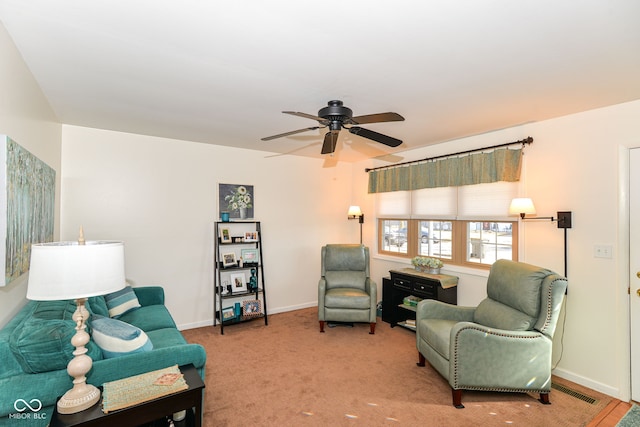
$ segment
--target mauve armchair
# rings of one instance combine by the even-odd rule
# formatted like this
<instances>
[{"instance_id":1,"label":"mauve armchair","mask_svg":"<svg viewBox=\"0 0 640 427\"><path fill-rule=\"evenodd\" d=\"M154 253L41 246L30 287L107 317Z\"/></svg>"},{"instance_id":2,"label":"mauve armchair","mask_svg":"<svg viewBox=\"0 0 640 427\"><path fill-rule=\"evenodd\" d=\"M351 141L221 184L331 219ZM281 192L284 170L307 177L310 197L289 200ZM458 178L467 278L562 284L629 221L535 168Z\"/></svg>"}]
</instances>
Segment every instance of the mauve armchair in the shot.
<instances>
[{"instance_id":1,"label":"mauve armchair","mask_svg":"<svg viewBox=\"0 0 640 427\"><path fill-rule=\"evenodd\" d=\"M540 401L548 405L551 386L552 342L567 285L567 279L549 270L524 263L505 260L498 260L492 265L487 283L487 298L476 307L461 307L447 304L434 300L423 300L417 305L416 335L420 366L424 366L427 360L449 383L452 390L453 405L457 408L462 408L462 390L477 390L511 392L540 392Z\"/></svg>"},{"instance_id":2,"label":"mauve armchair","mask_svg":"<svg viewBox=\"0 0 640 427\"><path fill-rule=\"evenodd\" d=\"M318 312L320 332L324 332L325 322L365 322L370 324L370 334L374 334L376 322L377 284L370 278L369 261L369 248L360 244L330 244L322 247L321 252L321 276L318 287Z\"/></svg>"}]
</instances>

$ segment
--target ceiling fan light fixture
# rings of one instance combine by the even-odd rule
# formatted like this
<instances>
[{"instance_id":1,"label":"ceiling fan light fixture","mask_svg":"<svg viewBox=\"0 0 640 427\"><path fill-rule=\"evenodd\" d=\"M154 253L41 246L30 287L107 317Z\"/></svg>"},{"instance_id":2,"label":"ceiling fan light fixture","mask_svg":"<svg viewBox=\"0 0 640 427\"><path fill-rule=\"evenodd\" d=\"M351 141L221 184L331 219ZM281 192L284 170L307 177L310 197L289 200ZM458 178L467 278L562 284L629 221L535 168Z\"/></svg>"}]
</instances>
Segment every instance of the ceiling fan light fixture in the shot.
<instances>
[{"instance_id":1,"label":"ceiling fan light fixture","mask_svg":"<svg viewBox=\"0 0 640 427\"><path fill-rule=\"evenodd\" d=\"M333 100L328 102L327 106L320 109L317 117L306 113L291 111L283 111L283 113L293 115L318 121L321 126L305 128L267 137L261 139L266 141L324 127L329 127L329 131L325 135L321 151L321 154L330 154L334 152L336 147L339 132L343 128L348 129L343 125L356 125L366 123L376 123L398 121L404 121L403 117L397 113L391 112L373 114L354 117L351 109L344 106L342 101L338 100ZM356 126L348 128L349 132L364 138L392 147L396 147L402 143L401 140L373 131Z\"/></svg>"}]
</instances>

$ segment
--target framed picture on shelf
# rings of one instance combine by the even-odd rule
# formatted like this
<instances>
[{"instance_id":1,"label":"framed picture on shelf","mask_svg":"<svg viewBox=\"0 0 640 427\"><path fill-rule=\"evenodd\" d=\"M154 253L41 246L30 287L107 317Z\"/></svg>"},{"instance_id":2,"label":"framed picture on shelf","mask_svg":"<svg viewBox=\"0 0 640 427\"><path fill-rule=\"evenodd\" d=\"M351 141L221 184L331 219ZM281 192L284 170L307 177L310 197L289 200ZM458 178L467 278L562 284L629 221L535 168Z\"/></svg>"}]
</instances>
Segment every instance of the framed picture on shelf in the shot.
<instances>
[{"instance_id":1,"label":"framed picture on shelf","mask_svg":"<svg viewBox=\"0 0 640 427\"><path fill-rule=\"evenodd\" d=\"M253 317L262 315L261 306L261 300L248 300L243 302L243 315L246 317Z\"/></svg>"},{"instance_id":2,"label":"framed picture on shelf","mask_svg":"<svg viewBox=\"0 0 640 427\"><path fill-rule=\"evenodd\" d=\"M223 266L226 267L237 266L237 263L235 253L231 252L232 253L228 253L222 254L222 258Z\"/></svg>"},{"instance_id":3,"label":"framed picture on shelf","mask_svg":"<svg viewBox=\"0 0 640 427\"><path fill-rule=\"evenodd\" d=\"M245 292L247 291L246 280L244 273L235 273L237 274L232 274L231 273L230 278L232 285L232 293L241 292Z\"/></svg>"},{"instance_id":4,"label":"framed picture on shelf","mask_svg":"<svg viewBox=\"0 0 640 427\"><path fill-rule=\"evenodd\" d=\"M258 233L255 231L247 231L249 232L245 232L244 241L247 242L257 242L258 240Z\"/></svg>"},{"instance_id":5,"label":"framed picture on shelf","mask_svg":"<svg viewBox=\"0 0 640 427\"><path fill-rule=\"evenodd\" d=\"M259 254L258 249L241 249L241 257L243 261L244 264L257 264L259 261Z\"/></svg>"},{"instance_id":6,"label":"framed picture on shelf","mask_svg":"<svg viewBox=\"0 0 640 427\"><path fill-rule=\"evenodd\" d=\"M220 229L220 237L221 243L231 243L232 241L232 239L230 233L230 229L225 227Z\"/></svg>"},{"instance_id":7,"label":"framed picture on shelf","mask_svg":"<svg viewBox=\"0 0 640 427\"><path fill-rule=\"evenodd\" d=\"M230 306L232 307L227 307L222 309L222 320L224 321L231 320L235 318L235 314L234 307Z\"/></svg>"}]
</instances>

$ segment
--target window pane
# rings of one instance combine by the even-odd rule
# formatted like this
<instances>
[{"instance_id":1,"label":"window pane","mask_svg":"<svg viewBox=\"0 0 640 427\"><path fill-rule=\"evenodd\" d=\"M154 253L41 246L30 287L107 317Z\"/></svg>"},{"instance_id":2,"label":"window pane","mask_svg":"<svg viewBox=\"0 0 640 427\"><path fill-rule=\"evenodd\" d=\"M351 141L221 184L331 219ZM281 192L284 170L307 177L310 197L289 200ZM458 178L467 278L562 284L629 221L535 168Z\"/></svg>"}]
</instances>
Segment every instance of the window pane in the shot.
<instances>
[{"instance_id":1,"label":"window pane","mask_svg":"<svg viewBox=\"0 0 640 427\"><path fill-rule=\"evenodd\" d=\"M408 220L383 220L382 223L383 234L382 239L382 250L388 252L393 252L407 254L407 232Z\"/></svg>"},{"instance_id":2,"label":"window pane","mask_svg":"<svg viewBox=\"0 0 640 427\"><path fill-rule=\"evenodd\" d=\"M470 262L490 265L498 259L506 259L511 260L513 252L512 233L512 222L467 222L467 249L466 260Z\"/></svg>"},{"instance_id":3,"label":"window pane","mask_svg":"<svg viewBox=\"0 0 640 427\"><path fill-rule=\"evenodd\" d=\"M451 221L419 221L419 232L418 239L419 249L418 254L424 256L431 256L439 258L448 259L452 259L452 225Z\"/></svg>"}]
</instances>

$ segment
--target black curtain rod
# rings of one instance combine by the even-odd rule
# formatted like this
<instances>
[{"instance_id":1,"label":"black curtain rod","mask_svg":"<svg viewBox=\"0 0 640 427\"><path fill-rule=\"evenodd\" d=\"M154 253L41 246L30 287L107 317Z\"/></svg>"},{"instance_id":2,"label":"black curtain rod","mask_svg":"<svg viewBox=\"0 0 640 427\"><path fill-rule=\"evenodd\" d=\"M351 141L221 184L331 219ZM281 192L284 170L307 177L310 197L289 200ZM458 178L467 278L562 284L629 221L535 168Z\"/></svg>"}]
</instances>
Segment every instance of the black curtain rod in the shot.
<instances>
[{"instance_id":1,"label":"black curtain rod","mask_svg":"<svg viewBox=\"0 0 640 427\"><path fill-rule=\"evenodd\" d=\"M365 168L365 172L368 172L376 170L390 168L410 164L423 162L460 155L484 151L485 150L498 148L510 146L517 144L522 144L523 146L526 144L530 144L533 142L533 138L530 136L522 140L506 143L491 146L487 147L463 151L449 154L432 157L419 160L410 161L383 166L371 168Z\"/></svg>"}]
</instances>

